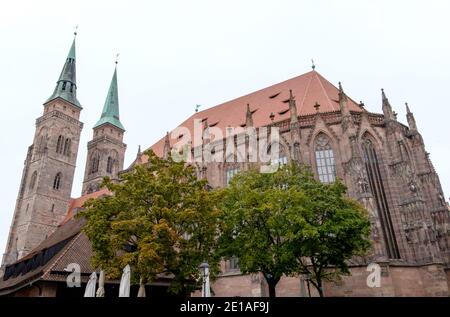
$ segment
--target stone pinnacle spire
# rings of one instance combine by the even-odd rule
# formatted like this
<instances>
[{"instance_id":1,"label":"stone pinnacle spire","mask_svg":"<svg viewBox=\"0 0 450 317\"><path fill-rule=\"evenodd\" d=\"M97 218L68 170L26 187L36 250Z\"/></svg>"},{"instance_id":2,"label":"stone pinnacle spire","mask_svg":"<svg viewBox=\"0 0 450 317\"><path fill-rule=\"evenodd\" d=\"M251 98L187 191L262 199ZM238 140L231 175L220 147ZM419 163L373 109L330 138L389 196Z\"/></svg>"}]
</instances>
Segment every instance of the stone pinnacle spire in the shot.
<instances>
[{"instance_id":1,"label":"stone pinnacle spire","mask_svg":"<svg viewBox=\"0 0 450 317\"><path fill-rule=\"evenodd\" d=\"M253 122L252 113L250 109L250 105L248 104L247 103L246 119L246 127L251 127L253 126Z\"/></svg>"},{"instance_id":2,"label":"stone pinnacle spire","mask_svg":"<svg viewBox=\"0 0 450 317\"><path fill-rule=\"evenodd\" d=\"M295 98L293 95L292 90L289 90L290 95L289 96L289 107L291 118L291 123L295 123L298 122L297 110L296 105Z\"/></svg>"},{"instance_id":3,"label":"stone pinnacle spire","mask_svg":"<svg viewBox=\"0 0 450 317\"><path fill-rule=\"evenodd\" d=\"M417 127L415 119L413 114L410 110L408 103L407 102L405 103L407 115L407 120L409 127L411 131L415 132L417 131Z\"/></svg>"},{"instance_id":4,"label":"stone pinnacle spire","mask_svg":"<svg viewBox=\"0 0 450 317\"><path fill-rule=\"evenodd\" d=\"M116 65L111 82L106 100L103 109L101 116L98 122L94 126L94 128L107 123L111 124L122 130L125 130L123 126L120 121L119 114L119 101L118 96L117 73L117 60Z\"/></svg>"},{"instance_id":5,"label":"stone pinnacle spire","mask_svg":"<svg viewBox=\"0 0 450 317\"><path fill-rule=\"evenodd\" d=\"M339 89L339 94L338 92L340 108L342 115L344 115L348 116L351 114L347 105L348 99L343 89L341 82L338 83Z\"/></svg>"},{"instance_id":6,"label":"stone pinnacle spire","mask_svg":"<svg viewBox=\"0 0 450 317\"><path fill-rule=\"evenodd\" d=\"M383 87L381 90L382 92L382 107L383 113L385 117L385 120L395 120L395 117L388 99L385 94Z\"/></svg>"},{"instance_id":7,"label":"stone pinnacle spire","mask_svg":"<svg viewBox=\"0 0 450 317\"><path fill-rule=\"evenodd\" d=\"M82 109L81 105L77 99L76 94L77 87L76 82L76 34L78 33L74 32L75 36L68 54L64 65L62 70L53 93L46 103L52 100L57 98L61 98Z\"/></svg>"},{"instance_id":8,"label":"stone pinnacle spire","mask_svg":"<svg viewBox=\"0 0 450 317\"><path fill-rule=\"evenodd\" d=\"M343 89L341 82L338 83L339 87L339 100L342 100L340 99L347 101L347 97Z\"/></svg>"},{"instance_id":9,"label":"stone pinnacle spire","mask_svg":"<svg viewBox=\"0 0 450 317\"><path fill-rule=\"evenodd\" d=\"M164 141L163 158L166 159L169 157L170 153L170 139L169 132L166 132L166 135Z\"/></svg>"}]
</instances>

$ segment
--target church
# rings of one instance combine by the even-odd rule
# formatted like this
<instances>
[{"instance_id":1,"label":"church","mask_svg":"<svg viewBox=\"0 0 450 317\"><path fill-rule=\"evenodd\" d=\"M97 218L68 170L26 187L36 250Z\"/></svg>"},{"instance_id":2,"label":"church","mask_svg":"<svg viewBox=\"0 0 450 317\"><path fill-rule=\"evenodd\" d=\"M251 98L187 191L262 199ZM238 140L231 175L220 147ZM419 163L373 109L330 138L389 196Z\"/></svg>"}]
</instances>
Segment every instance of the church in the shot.
<instances>
[{"instance_id":1,"label":"church","mask_svg":"<svg viewBox=\"0 0 450 317\"><path fill-rule=\"evenodd\" d=\"M381 113L368 112L362 102L355 102L344 91L342 84L333 85L312 67L310 72L193 114L150 148L159 156L166 157L188 143L182 134L195 133L196 123L200 123L203 137L213 130L224 132L232 127L251 128L277 128L280 133L278 163L296 162L310 165L318 180L327 183L339 178L347 185L349 196L359 201L370 213L372 249L366 259L350 260L351 275L338 282L327 283L324 288L325 296L450 296L450 209L444 197L439 178L434 168L410 107L406 104L407 126L400 122L385 92L381 89ZM44 103L42 116L36 119L36 131L25 159L21 181L7 244L0 272L0 296L40 296L53 297L82 296L84 288L67 288L68 266L73 263L79 265L83 286L94 269L89 262L92 254L90 242L82 231L83 219L73 218L88 198L100 198L111 193L99 186L106 175L119 183L121 174L140 164L145 164L147 159L140 149L131 165L124 168L126 145L123 141L125 129L120 120L117 65L114 71L103 109L98 121L92 128L92 138L89 142L81 197L72 198L71 193L83 122L79 120L82 106L77 99L75 38L53 92ZM222 260L221 274L211 285L213 296L269 296L263 277L258 274L242 275L237 258ZM198 177L207 179L212 188L225 187L234 175L248 168L249 163L226 159L211 162L199 159L194 162ZM284 277L277 286L277 296L317 296L309 286L308 277ZM224 149L213 147L216 141L246 146L246 139L234 136L214 141L205 136L192 149L193 158L201 158L207 145L219 156L226 157ZM169 277L162 277L146 286L148 296L165 296ZM369 263L377 263L381 269L380 287L370 287L367 282ZM106 296L116 297L119 281L106 281ZM137 290L132 288L132 296Z\"/></svg>"}]
</instances>

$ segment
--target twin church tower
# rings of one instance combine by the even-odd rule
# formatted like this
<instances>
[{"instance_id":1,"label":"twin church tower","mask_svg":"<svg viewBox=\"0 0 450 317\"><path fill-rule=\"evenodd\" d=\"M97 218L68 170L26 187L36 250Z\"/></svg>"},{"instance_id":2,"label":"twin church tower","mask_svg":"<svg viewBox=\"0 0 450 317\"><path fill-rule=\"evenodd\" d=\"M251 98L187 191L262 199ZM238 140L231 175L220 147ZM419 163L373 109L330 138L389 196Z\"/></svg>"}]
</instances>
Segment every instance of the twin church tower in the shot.
<instances>
[{"instance_id":1,"label":"twin church tower","mask_svg":"<svg viewBox=\"0 0 450 317\"><path fill-rule=\"evenodd\" d=\"M25 256L49 236L57 227L65 217L70 203L72 187L81 132L83 125L79 120L82 107L77 98L75 37L53 93L49 99L45 101L43 115L36 120L36 128L33 143L28 149L15 209L5 253L3 256L2 265L10 264ZM126 146L123 142L123 138L125 130L119 119L119 107L117 77L117 62L100 119L93 127L93 138L89 143L82 191L82 195L97 191L104 176L108 176L112 179L117 179L119 171L123 169L124 157Z\"/></svg>"}]
</instances>

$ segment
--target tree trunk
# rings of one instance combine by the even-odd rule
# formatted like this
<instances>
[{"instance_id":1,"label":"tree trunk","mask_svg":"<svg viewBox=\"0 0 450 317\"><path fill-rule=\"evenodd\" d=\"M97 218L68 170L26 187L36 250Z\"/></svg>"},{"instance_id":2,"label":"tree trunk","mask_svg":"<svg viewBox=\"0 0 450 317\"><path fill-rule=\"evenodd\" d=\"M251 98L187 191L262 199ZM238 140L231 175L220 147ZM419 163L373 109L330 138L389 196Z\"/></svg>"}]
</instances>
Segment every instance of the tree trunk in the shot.
<instances>
[{"instance_id":1,"label":"tree trunk","mask_svg":"<svg viewBox=\"0 0 450 317\"><path fill-rule=\"evenodd\" d=\"M323 289L322 284L322 282L320 278L318 278L317 281L317 289L320 297L324 297Z\"/></svg>"},{"instance_id":2,"label":"tree trunk","mask_svg":"<svg viewBox=\"0 0 450 317\"><path fill-rule=\"evenodd\" d=\"M276 297L276 286L278 283L280 279L280 277L274 277L270 274L264 274L263 272L263 274L268 285L269 291L269 297L273 298Z\"/></svg>"},{"instance_id":3,"label":"tree trunk","mask_svg":"<svg viewBox=\"0 0 450 317\"><path fill-rule=\"evenodd\" d=\"M271 298L275 298L276 296L276 283L271 282L273 283L268 283L269 291L269 297Z\"/></svg>"}]
</instances>

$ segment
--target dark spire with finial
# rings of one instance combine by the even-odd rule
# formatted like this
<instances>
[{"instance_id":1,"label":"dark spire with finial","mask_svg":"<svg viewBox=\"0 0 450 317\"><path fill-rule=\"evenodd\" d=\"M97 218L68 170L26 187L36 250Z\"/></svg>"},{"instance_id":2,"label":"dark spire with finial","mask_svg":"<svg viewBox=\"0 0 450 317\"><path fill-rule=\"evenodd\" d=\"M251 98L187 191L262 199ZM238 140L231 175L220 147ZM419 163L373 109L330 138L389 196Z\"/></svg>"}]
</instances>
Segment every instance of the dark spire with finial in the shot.
<instances>
[{"instance_id":1,"label":"dark spire with finial","mask_svg":"<svg viewBox=\"0 0 450 317\"><path fill-rule=\"evenodd\" d=\"M76 94L77 87L76 82L76 47L77 26L74 32L74 36L73 41L62 70L53 93L48 99L45 103L57 98L61 98L81 109L81 105L77 99Z\"/></svg>"},{"instance_id":2,"label":"dark spire with finial","mask_svg":"<svg viewBox=\"0 0 450 317\"><path fill-rule=\"evenodd\" d=\"M246 117L246 127L251 127L253 126L253 122L252 113L250 109L250 105L248 104L247 104Z\"/></svg>"},{"instance_id":3,"label":"dark spire with finial","mask_svg":"<svg viewBox=\"0 0 450 317\"><path fill-rule=\"evenodd\" d=\"M312 65L311 66L313 71L314 71L316 67L313 59L311 59Z\"/></svg>"},{"instance_id":4,"label":"dark spire with finial","mask_svg":"<svg viewBox=\"0 0 450 317\"><path fill-rule=\"evenodd\" d=\"M292 90L289 90L290 95L289 96L289 106L291 121L291 123L295 123L298 122L298 118L296 105L295 98L293 95Z\"/></svg>"}]
</instances>

